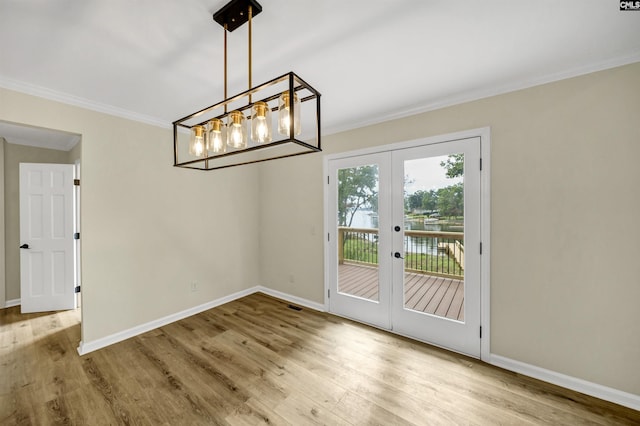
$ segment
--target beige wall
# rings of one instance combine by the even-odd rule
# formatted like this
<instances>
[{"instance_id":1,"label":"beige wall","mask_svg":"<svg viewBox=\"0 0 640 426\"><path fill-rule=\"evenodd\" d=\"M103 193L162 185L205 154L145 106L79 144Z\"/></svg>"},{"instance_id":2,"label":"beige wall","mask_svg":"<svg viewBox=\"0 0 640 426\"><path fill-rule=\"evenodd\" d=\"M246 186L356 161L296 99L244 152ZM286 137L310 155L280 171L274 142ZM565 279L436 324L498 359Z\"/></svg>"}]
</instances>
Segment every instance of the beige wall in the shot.
<instances>
[{"instance_id":1,"label":"beige wall","mask_svg":"<svg viewBox=\"0 0 640 426\"><path fill-rule=\"evenodd\" d=\"M6 283L5 278L6 273L5 264L5 212L4 189L4 148L5 142L4 138L0 137L0 310L5 306L6 294L5 287Z\"/></svg>"},{"instance_id":2,"label":"beige wall","mask_svg":"<svg viewBox=\"0 0 640 426\"><path fill-rule=\"evenodd\" d=\"M6 300L20 299L20 221L19 198L19 163L55 163L64 164L69 163L69 152L14 144L4 142L4 170L5 208L5 290Z\"/></svg>"},{"instance_id":3,"label":"beige wall","mask_svg":"<svg viewBox=\"0 0 640 426\"><path fill-rule=\"evenodd\" d=\"M325 137L323 141L324 155L481 127L491 126L491 213L491 349L492 353L632 393L640 396L640 378L637 364L640 359L640 264L638 256L640 198L638 194L640 146L640 63L613 69ZM262 164L260 184L261 208L261 280L269 287L318 302L323 302L323 195L322 154Z\"/></svg>"},{"instance_id":4,"label":"beige wall","mask_svg":"<svg viewBox=\"0 0 640 426\"><path fill-rule=\"evenodd\" d=\"M257 167L251 166L213 172L199 172L172 167L172 135L171 131L7 90L0 89L0 119L82 134L82 228L83 342L89 342L210 301L258 284L258 265L254 260L258 255L258 206ZM190 292L191 280L199 283L197 292Z\"/></svg>"}]
</instances>

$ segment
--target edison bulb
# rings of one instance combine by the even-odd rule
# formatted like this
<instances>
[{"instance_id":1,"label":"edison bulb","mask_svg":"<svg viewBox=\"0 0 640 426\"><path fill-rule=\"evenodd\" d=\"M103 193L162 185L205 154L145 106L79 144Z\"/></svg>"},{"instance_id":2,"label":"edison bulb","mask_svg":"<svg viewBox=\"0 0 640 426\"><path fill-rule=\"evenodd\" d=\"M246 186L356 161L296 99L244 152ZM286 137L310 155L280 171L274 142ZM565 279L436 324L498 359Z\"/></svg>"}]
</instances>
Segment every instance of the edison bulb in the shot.
<instances>
[{"instance_id":1,"label":"edison bulb","mask_svg":"<svg viewBox=\"0 0 640 426\"><path fill-rule=\"evenodd\" d=\"M191 128L191 138L189 146L189 152L190 154L198 157L203 156L206 146L205 134L205 130L203 126L198 125Z\"/></svg>"},{"instance_id":2,"label":"edison bulb","mask_svg":"<svg viewBox=\"0 0 640 426\"><path fill-rule=\"evenodd\" d=\"M281 135L290 136L291 115L293 115L293 134L298 136L301 132L300 115L300 102L296 93L293 93L293 114L290 111L291 104L289 91L283 92L279 98L279 104L278 131Z\"/></svg>"},{"instance_id":3,"label":"edison bulb","mask_svg":"<svg viewBox=\"0 0 640 426\"><path fill-rule=\"evenodd\" d=\"M213 118L215 119L210 120L208 126L209 126L208 137L209 152L214 154L221 153L225 152L225 147L226 141L223 134L224 126L223 121L217 118Z\"/></svg>"},{"instance_id":4,"label":"edison bulb","mask_svg":"<svg viewBox=\"0 0 640 426\"><path fill-rule=\"evenodd\" d=\"M261 101L259 101L254 104L252 108L251 131L251 138L254 142L263 143L272 142L271 119L271 113L270 109L266 103Z\"/></svg>"},{"instance_id":5,"label":"edison bulb","mask_svg":"<svg viewBox=\"0 0 640 426\"><path fill-rule=\"evenodd\" d=\"M245 118L241 111L232 111L229 115L228 120L228 124L227 145L235 149L241 149L246 148L247 142L247 137L245 125Z\"/></svg>"}]
</instances>

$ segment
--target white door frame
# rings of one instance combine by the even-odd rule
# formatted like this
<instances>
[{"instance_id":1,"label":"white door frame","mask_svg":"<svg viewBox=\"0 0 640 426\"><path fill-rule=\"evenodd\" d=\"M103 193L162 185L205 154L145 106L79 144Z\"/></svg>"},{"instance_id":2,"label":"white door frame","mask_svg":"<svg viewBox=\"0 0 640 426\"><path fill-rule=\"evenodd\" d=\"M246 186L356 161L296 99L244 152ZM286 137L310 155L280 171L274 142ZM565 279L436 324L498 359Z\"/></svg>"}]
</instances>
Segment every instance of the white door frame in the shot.
<instances>
[{"instance_id":1,"label":"white door frame","mask_svg":"<svg viewBox=\"0 0 640 426\"><path fill-rule=\"evenodd\" d=\"M81 287L81 241L78 237L74 242L74 287L77 288ZM81 194L80 185L75 185L74 181L74 233L80 234L81 215L80 206L80 196ZM80 176L81 164L80 159L77 159L74 164L74 180L80 181L81 177ZM76 292L76 307L81 307L81 292Z\"/></svg>"},{"instance_id":2,"label":"white door frame","mask_svg":"<svg viewBox=\"0 0 640 426\"><path fill-rule=\"evenodd\" d=\"M352 151L325 155L323 159L323 176L328 176L328 163L332 160L409 148L418 147L418 146L476 137L480 138L480 150L482 169L480 180L480 211L482 254L480 261L480 282L481 296L480 301L482 334L480 352L480 359L487 361L490 357L490 263L490 158L490 127L480 128L397 143ZM329 204L329 185L325 180L324 191L324 227L325 231L324 264L324 309L329 312L329 300L328 293L330 286L330 273L332 269L330 252L332 243L327 240L330 233L330 215L335 213L328 210Z\"/></svg>"}]
</instances>

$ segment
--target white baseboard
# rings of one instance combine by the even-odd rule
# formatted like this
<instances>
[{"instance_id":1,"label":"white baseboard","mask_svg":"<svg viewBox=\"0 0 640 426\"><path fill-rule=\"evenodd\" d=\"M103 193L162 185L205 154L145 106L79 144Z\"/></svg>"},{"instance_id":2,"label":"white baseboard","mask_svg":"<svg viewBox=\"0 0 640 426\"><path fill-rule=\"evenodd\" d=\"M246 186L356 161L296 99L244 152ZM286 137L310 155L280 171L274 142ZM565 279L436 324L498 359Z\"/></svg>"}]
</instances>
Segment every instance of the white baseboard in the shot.
<instances>
[{"instance_id":1,"label":"white baseboard","mask_svg":"<svg viewBox=\"0 0 640 426\"><path fill-rule=\"evenodd\" d=\"M116 343L149 331L194 315L207 310L246 296L257 292L259 287L253 287L191 308L140 325L99 339L87 342L81 341L77 350L80 355L84 355Z\"/></svg>"},{"instance_id":2,"label":"white baseboard","mask_svg":"<svg viewBox=\"0 0 640 426\"><path fill-rule=\"evenodd\" d=\"M615 389L577 378L518 361L498 355L491 354L488 362L493 365L518 373L582 393L640 411L640 396Z\"/></svg>"},{"instance_id":3,"label":"white baseboard","mask_svg":"<svg viewBox=\"0 0 640 426\"><path fill-rule=\"evenodd\" d=\"M4 306L4 308L7 308L20 305L21 303L21 299L14 299L10 300L6 300Z\"/></svg>"},{"instance_id":4,"label":"white baseboard","mask_svg":"<svg viewBox=\"0 0 640 426\"><path fill-rule=\"evenodd\" d=\"M319 303L285 293L262 286L258 286L257 291L294 304L303 306L314 310L323 312L325 311L325 307L323 303Z\"/></svg>"},{"instance_id":5,"label":"white baseboard","mask_svg":"<svg viewBox=\"0 0 640 426\"><path fill-rule=\"evenodd\" d=\"M191 316L243 297L259 292L299 305L320 311L324 311L324 305L274 290L261 286L256 286L209 302L175 313L105 337L88 342L81 341L77 350L80 355L84 355L124 340Z\"/></svg>"}]
</instances>

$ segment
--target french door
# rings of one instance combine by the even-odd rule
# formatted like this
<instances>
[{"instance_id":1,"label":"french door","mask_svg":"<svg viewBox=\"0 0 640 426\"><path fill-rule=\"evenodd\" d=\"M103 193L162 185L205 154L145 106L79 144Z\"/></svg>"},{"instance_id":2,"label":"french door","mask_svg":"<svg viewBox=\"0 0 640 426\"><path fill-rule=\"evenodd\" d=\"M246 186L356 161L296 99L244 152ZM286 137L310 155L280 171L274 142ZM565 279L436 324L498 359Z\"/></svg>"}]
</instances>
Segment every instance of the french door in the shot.
<instances>
[{"instance_id":1,"label":"french door","mask_svg":"<svg viewBox=\"0 0 640 426\"><path fill-rule=\"evenodd\" d=\"M329 236L328 247L328 303L330 312L476 357L480 355L480 137L473 137L370 154L328 160L328 198L327 203Z\"/></svg>"},{"instance_id":2,"label":"french door","mask_svg":"<svg viewBox=\"0 0 640 426\"><path fill-rule=\"evenodd\" d=\"M329 253L331 260L333 280L330 289L330 311L345 316L383 328L391 329L391 295L392 259L389 255L392 249L391 234L378 231L391 227L391 217L388 210L391 202L391 159L387 152L368 155L334 160L329 163L329 174L330 196L328 202L328 209L332 214L329 239L334 242Z\"/></svg>"}]
</instances>

